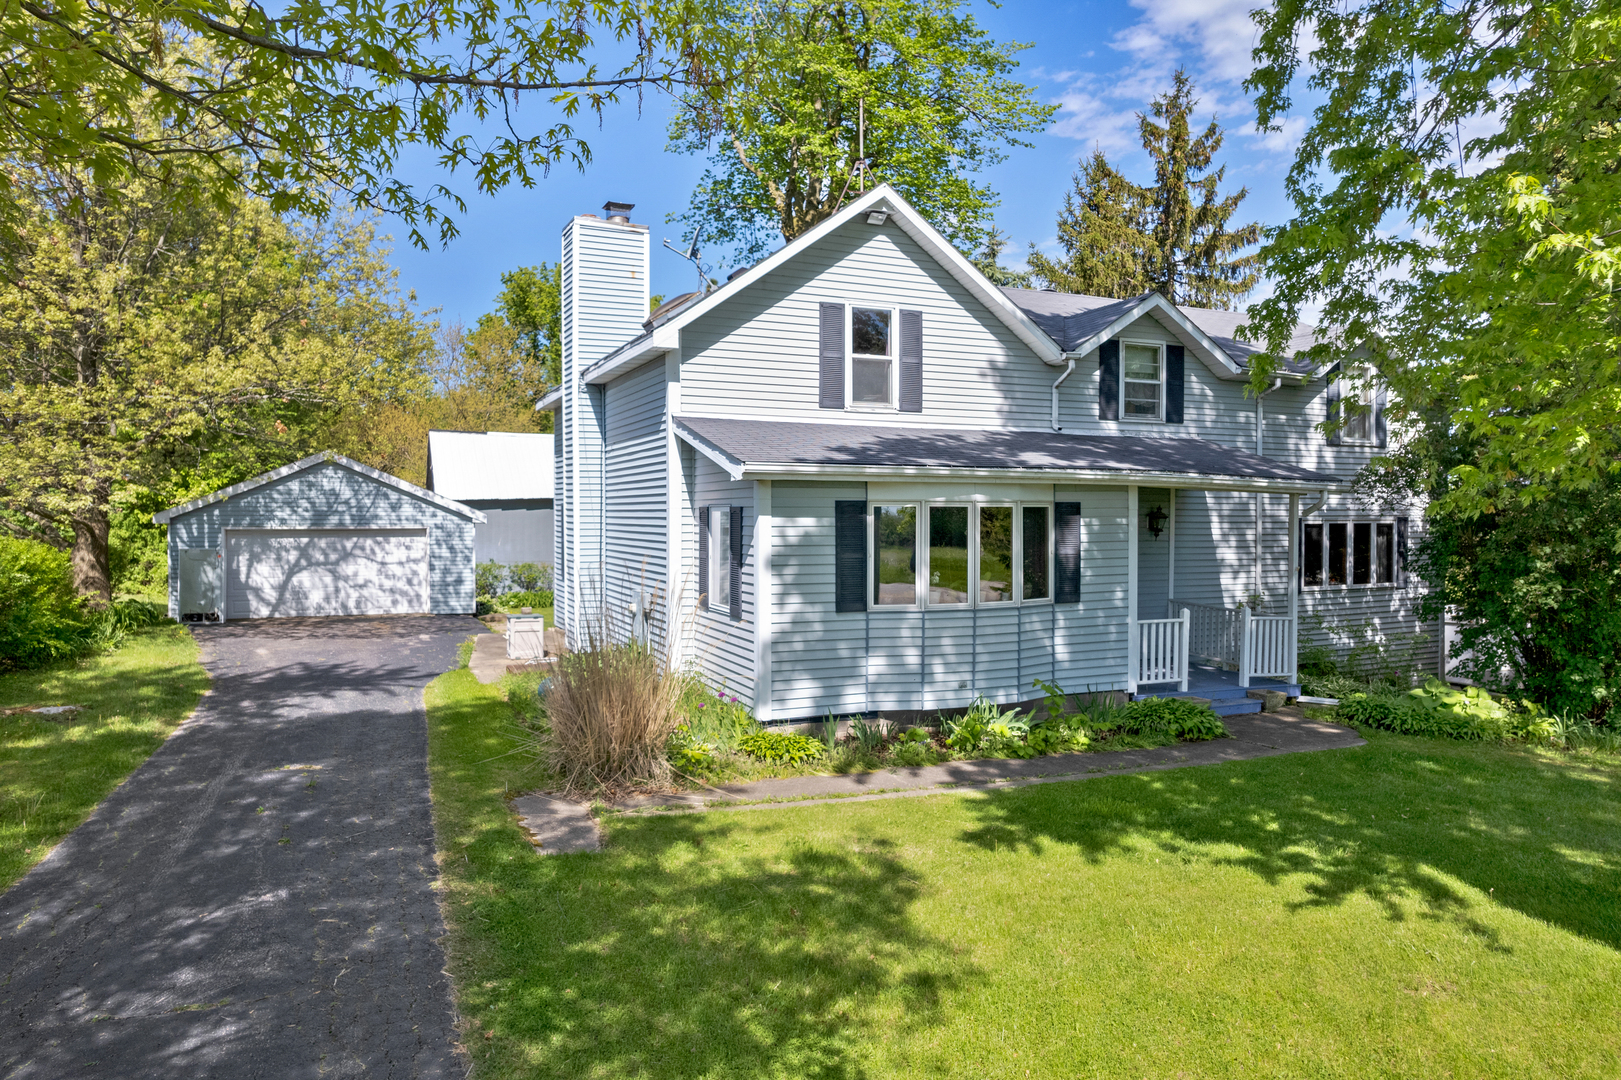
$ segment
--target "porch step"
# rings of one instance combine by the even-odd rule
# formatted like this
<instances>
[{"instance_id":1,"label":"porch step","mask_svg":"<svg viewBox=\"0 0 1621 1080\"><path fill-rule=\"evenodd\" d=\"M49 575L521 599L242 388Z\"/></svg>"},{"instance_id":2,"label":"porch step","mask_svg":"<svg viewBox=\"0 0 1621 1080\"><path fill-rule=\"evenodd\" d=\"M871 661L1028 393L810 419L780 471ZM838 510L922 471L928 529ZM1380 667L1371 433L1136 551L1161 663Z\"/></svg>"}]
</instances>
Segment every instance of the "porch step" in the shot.
<instances>
[{"instance_id":1,"label":"porch step","mask_svg":"<svg viewBox=\"0 0 1621 1080\"><path fill-rule=\"evenodd\" d=\"M1158 684L1157 688L1139 690L1134 697L1180 697L1191 696L1210 700L1214 709L1219 702L1246 700L1249 690L1277 690L1290 697L1298 697L1302 691L1300 685L1257 679L1253 680L1249 689L1238 686L1235 678L1232 683L1203 681L1197 678L1190 679L1189 690L1185 693L1178 690L1174 684ZM1255 711L1247 709L1239 711Z\"/></svg>"}]
</instances>

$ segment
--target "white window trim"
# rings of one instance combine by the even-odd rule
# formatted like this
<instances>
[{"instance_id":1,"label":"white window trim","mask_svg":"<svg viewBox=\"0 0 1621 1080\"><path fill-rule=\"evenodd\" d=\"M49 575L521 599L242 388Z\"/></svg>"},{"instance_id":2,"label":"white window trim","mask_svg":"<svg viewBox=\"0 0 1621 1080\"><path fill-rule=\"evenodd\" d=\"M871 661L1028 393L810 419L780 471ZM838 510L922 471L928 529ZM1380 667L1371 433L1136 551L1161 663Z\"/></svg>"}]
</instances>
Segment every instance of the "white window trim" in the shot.
<instances>
[{"instance_id":1,"label":"white window trim","mask_svg":"<svg viewBox=\"0 0 1621 1080\"><path fill-rule=\"evenodd\" d=\"M731 558L731 531L730 526L731 504L708 504L710 536L705 540L709 545L709 563L710 581L703 584L708 592L708 614L731 622L730 572ZM723 581L726 589L725 600L720 599L721 595L717 586Z\"/></svg>"},{"instance_id":2,"label":"white window trim","mask_svg":"<svg viewBox=\"0 0 1621 1080\"><path fill-rule=\"evenodd\" d=\"M1377 429L1377 403L1379 386L1371 377L1360 388L1367 392L1370 398L1363 416L1368 428L1365 436L1353 436L1343 421L1346 417L1345 404L1347 394L1356 390L1355 380L1343 373L1335 377L1331 385L1338 393L1337 403L1341 422L1337 435L1340 446L1374 447L1378 446Z\"/></svg>"},{"instance_id":3,"label":"white window trim","mask_svg":"<svg viewBox=\"0 0 1621 1080\"><path fill-rule=\"evenodd\" d=\"M847 410L879 412L898 412L899 352L899 308L883 303L867 303L850 301L845 303L845 406ZM889 357L889 403L858 402L854 398L854 364L856 355L853 351L853 318L856 308L890 312Z\"/></svg>"},{"instance_id":4,"label":"white window trim","mask_svg":"<svg viewBox=\"0 0 1621 1080\"><path fill-rule=\"evenodd\" d=\"M1119 382L1118 393L1120 422L1151 424L1164 424L1166 409L1166 347L1163 341L1120 338ZM1154 417L1132 416L1127 414L1126 393L1126 368L1124 351L1127 346L1150 347L1156 349L1159 355L1158 369L1159 373L1158 415Z\"/></svg>"},{"instance_id":5,"label":"white window trim","mask_svg":"<svg viewBox=\"0 0 1621 1080\"><path fill-rule=\"evenodd\" d=\"M1398 589L1403 587L1401 580L1404 568L1400 565L1399 530L1395 519L1360 518L1303 522L1301 541L1301 591ZM1378 525L1390 525L1392 532L1392 550L1391 554L1392 580L1388 582L1371 581L1359 584L1349 580L1354 574L1355 526L1359 524L1367 524L1373 527L1370 571L1373 578L1377 576ZM1328 583L1329 567L1329 528L1334 525L1345 525L1347 530L1347 581L1343 584ZM1322 525L1321 560L1323 584L1314 585L1305 583L1305 543L1304 528L1308 525Z\"/></svg>"},{"instance_id":6,"label":"white window trim","mask_svg":"<svg viewBox=\"0 0 1621 1080\"><path fill-rule=\"evenodd\" d=\"M906 605L878 605L875 597L876 571L870 569L866 592L867 609L872 612L903 612L924 610L961 611L984 607L992 610L1053 604L1056 533L1054 502L1046 500L1018 500L956 497L933 499L872 499L867 502L866 531L869 568L876 568L877 544L875 506L899 507L914 506L918 508L916 547L915 603ZM968 534L968 601L964 603L932 603L927 599L931 575L930 546L926 543L930 514L934 508L965 507L969 509ZM1012 508L1012 576L1010 600L981 602L979 598L980 536L980 509L986 505ZM1047 511L1046 549L1048 593L1046 597L1024 599L1023 510L1026 506L1042 507Z\"/></svg>"}]
</instances>

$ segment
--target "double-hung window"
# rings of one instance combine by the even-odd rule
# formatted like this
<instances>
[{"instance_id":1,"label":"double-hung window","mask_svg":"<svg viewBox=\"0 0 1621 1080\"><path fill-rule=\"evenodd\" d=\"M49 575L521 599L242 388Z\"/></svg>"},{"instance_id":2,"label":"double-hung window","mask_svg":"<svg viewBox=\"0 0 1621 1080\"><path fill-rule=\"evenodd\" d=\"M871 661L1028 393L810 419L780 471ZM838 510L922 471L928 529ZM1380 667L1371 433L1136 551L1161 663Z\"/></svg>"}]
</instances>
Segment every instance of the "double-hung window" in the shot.
<instances>
[{"instance_id":1,"label":"double-hung window","mask_svg":"<svg viewBox=\"0 0 1621 1080\"><path fill-rule=\"evenodd\" d=\"M1121 342L1122 403L1124 419L1158 420L1163 418L1164 361L1162 346L1156 344Z\"/></svg>"},{"instance_id":2,"label":"double-hung window","mask_svg":"<svg viewBox=\"0 0 1621 1080\"><path fill-rule=\"evenodd\" d=\"M849 342L850 388L850 404L856 406L893 406L895 399L896 367L895 334L895 312L891 309L852 306L850 310Z\"/></svg>"},{"instance_id":3,"label":"double-hung window","mask_svg":"<svg viewBox=\"0 0 1621 1080\"><path fill-rule=\"evenodd\" d=\"M704 584L710 611L729 612L733 606L732 585L734 554L732 548L732 532L730 524L733 509L728 505L709 506L705 518L709 532L702 540L707 546L707 580Z\"/></svg>"},{"instance_id":4,"label":"double-hung window","mask_svg":"<svg viewBox=\"0 0 1621 1080\"><path fill-rule=\"evenodd\" d=\"M944 608L986 606L1050 600L1053 535L1051 504L972 504L920 503L870 503L871 537L870 557L871 577L870 603L873 608L922 606Z\"/></svg>"},{"instance_id":5,"label":"double-hung window","mask_svg":"<svg viewBox=\"0 0 1621 1080\"><path fill-rule=\"evenodd\" d=\"M1350 522L1306 523L1302 525L1302 586L1309 588L1340 586L1373 586L1398 584L1401 552L1398 548L1398 525L1392 521L1357 521Z\"/></svg>"}]
</instances>

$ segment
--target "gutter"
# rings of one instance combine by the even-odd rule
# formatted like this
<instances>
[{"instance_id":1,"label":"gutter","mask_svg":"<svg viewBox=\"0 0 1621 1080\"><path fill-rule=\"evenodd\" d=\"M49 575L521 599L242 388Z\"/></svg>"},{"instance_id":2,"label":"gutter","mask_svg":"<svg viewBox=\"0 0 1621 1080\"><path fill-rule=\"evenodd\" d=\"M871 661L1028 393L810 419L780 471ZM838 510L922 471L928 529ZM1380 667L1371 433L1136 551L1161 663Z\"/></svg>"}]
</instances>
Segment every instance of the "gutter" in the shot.
<instances>
[{"instance_id":1,"label":"gutter","mask_svg":"<svg viewBox=\"0 0 1621 1080\"><path fill-rule=\"evenodd\" d=\"M1074 373L1076 362L1074 355L1066 355L1067 367L1063 374L1051 385L1051 426L1053 431L1057 432L1062 431L1059 421L1059 389L1062 383Z\"/></svg>"}]
</instances>

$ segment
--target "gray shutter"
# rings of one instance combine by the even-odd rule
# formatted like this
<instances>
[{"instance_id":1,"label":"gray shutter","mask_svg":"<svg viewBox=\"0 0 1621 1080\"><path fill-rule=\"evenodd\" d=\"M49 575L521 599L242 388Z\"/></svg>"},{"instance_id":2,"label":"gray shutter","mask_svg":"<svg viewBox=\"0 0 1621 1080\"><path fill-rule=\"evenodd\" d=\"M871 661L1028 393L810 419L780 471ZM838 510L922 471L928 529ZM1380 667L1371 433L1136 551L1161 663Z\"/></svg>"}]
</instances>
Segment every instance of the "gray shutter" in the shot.
<instances>
[{"instance_id":1,"label":"gray shutter","mask_svg":"<svg viewBox=\"0 0 1621 1080\"><path fill-rule=\"evenodd\" d=\"M699 508L698 567L698 581L697 586L699 590L698 607L702 610L709 610L709 589L710 511L708 506Z\"/></svg>"},{"instance_id":2,"label":"gray shutter","mask_svg":"<svg viewBox=\"0 0 1621 1080\"><path fill-rule=\"evenodd\" d=\"M861 500L835 500L835 578L836 612L866 611L866 502Z\"/></svg>"},{"instance_id":3,"label":"gray shutter","mask_svg":"<svg viewBox=\"0 0 1621 1080\"><path fill-rule=\"evenodd\" d=\"M845 405L844 375L845 371L845 310L843 304L820 304L819 375L819 407L826 409L843 409Z\"/></svg>"},{"instance_id":4,"label":"gray shutter","mask_svg":"<svg viewBox=\"0 0 1621 1080\"><path fill-rule=\"evenodd\" d=\"M922 412L923 370L922 333L922 312L903 310L899 314L899 412Z\"/></svg>"},{"instance_id":5,"label":"gray shutter","mask_svg":"<svg viewBox=\"0 0 1621 1080\"><path fill-rule=\"evenodd\" d=\"M1335 425L1340 421L1341 394L1338 382L1341 368L1337 365L1325 375L1328 382L1326 400L1326 418L1331 427L1327 439L1329 445L1341 445L1341 432Z\"/></svg>"},{"instance_id":6,"label":"gray shutter","mask_svg":"<svg viewBox=\"0 0 1621 1080\"><path fill-rule=\"evenodd\" d=\"M1408 555L1409 519L1404 517L1396 519L1396 545L1394 575L1396 585L1405 585Z\"/></svg>"},{"instance_id":7,"label":"gray shutter","mask_svg":"<svg viewBox=\"0 0 1621 1080\"><path fill-rule=\"evenodd\" d=\"M1184 402L1185 347L1179 344L1171 344L1166 346L1166 389L1165 422L1183 424Z\"/></svg>"},{"instance_id":8,"label":"gray shutter","mask_svg":"<svg viewBox=\"0 0 1621 1080\"><path fill-rule=\"evenodd\" d=\"M1375 391L1373 406L1373 421L1375 440L1378 447L1385 449L1388 445L1388 432L1385 414L1387 399L1387 391L1383 386Z\"/></svg>"},{"instance_id":9,"label":"gray shutter","mask_svg":"<svg viewBox=\"0 0 1621 1080\"><path fill-rule=\"evenodd\" d=\"M1100 420L1119 420L1120 368L1120 345L1116 339L1100 344L1098 351L1099 357L1098 415Z\"/></svg>"},{"instance_id":10,"label":"gray shutter","mask_svg":"<svg viewBox=\"0 0 1621 1080\"><path fill-rule=\"evenodd\" d=\"M742 557L743 543L742 538L743 506L731 506L729 528L729 562L730 604L729 617L734 620L742 620Z\"/></svg>"},{"instance_id":11,"label":"gray shutter","mask_svg":"<svg viewBox=\"0 0 1621 1080\"><path fill-rule=\"evenodd\" d=\"M1055 603L1078 603L1080 598L1080 570L1081 504L1077 502L1056 502L1054 507L1056 554L1054 598Z\"/></svg>"}]
</instances>

